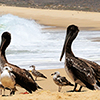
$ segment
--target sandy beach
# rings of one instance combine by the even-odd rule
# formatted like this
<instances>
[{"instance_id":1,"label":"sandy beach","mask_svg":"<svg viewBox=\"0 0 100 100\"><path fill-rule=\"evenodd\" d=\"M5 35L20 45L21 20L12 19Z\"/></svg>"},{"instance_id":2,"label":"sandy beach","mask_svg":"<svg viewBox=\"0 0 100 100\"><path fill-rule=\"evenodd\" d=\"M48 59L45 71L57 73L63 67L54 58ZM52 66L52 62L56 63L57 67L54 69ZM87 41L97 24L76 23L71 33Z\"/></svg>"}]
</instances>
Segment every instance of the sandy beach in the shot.
<instances>
[{"instance_id":1,"label":"sandy beach","mask_svg":"<svg viewBox=\"0 0 100 100\"><path fill-rule=\"evenodd\" d=\"M79 25L80 30L100 30L100 13L95 12L91 12L77 11L61 10L55 10L39 9L30 8L14 7L4 6L0 6L0 15L9 14L9 13L17 16L29 19L33 19L37 21L37 23L45 25L56 26L60 28L64 28L65 29L68 25L73 24L77 25L78 27Z\"/></svg>"},{"instance_id":2,"label":"sandy beach","mask_svg":"<svg viewBox=\"0 0 100 100\"><path fill-rule=\"evenodd\" d=\"M71 24L74 24L78 26L80 30L100 30L100 13L94 12L89 12L77 11L73 11L65 10L67 11L61 10L48 10L28 8L14 7L4 6L0 6L0 15L9 14L11 14L24 18L37 20L35 21L40 24L52 26L56 26L58 28L66 29L67 26ZM39 78L38 79L36 82L44 89L42 90L36 90L38 91L31 93L33 94L22 94L20 93L27 91L20 87L17 87L18 90L14 96L12 96L2 97L0 94L0 100L99 100L100 98L99 93L100 95L100 91L97 90L95 91L90 90L86 88L82 88L82 92L67 92L75 88L72 86L67 86L62 88L61 92L56 92L58 91L58 87L53 81L51 74L52 73L56 71L59 71L61 74L61 76L65 76L68 80L74 84L69 78L66 73L64 68L62 69L56 69L44 70L40 70L40 72L41 72L47 76L47 79ZM9 92L10 91L6 90L6 94L9 94Z\"/></svg>"},{"instance_id":3,"label":"sandy beach","mask_svg":"<svg viewBox=\"0 0 100 100\"><path fill-rule=\"evenodd\" d=\"M69 78L66 73L64 69L52 69L48 70L38 70L42 73L47 76L47 79L39 78L38 79L36 82L44 89L42 90L36 90L38 91L31 93L33 94L22 94L20 93L25 92L27 91L20 87L17 87L18 90L15 95L11 96L3 97L0 95L0 100L74 100L72 99L77 100L99 100L100 98L99 93L100 95L100 91L98 90L94 91L96 90L93 91L86 88L82 88L82 92L67 92L73 89L75 87L71 86L66 86L62 87L62 88L61 92L58 92L58 87L53 81L51 74L56 71L59 71L61 75L61 76L65 76L69 81L73 83ZM6 91L6 95L9 95L9 91L7 89ZM78 85L78 87L77 90L79 87Z\"/></svg>"},{"instance_id":4,"label":"sandy beach","mask_svg":"<svg viewBox=\"0 0 100 100\"><path fill-rule=\"evenodd\" d=\"M61 92L58 92L58 87L53 81L53 79L51 75L53 72L58 71L60 72L61 76L65 76L69 81L73 83L69 78L66 73L64 69L51 69L49 70L38 70L42 73L47 76L47 79L39 78L38 79L36 82L44 89L42 90L36 90L38 91L31 93L33 94L22 94L20 93L25 92L27 91L20 87L17 87L18 90L14 96L10 96L4 97L0 96L0 100L67 100L65 99L72 100L88 100L86 99L91 100L98 100L100 99L99 95L100 91L93 91L86 88L84 88L83 87L82 92L67 92L73 89L75 87L71 86L66 86L62 87L62 88ZM9 95L9 90L6 90L6 95ZM35 78L34 75L33 77ZM78 85L78 87L77 90L79 87Z\"/></svg>"}]
</instances>

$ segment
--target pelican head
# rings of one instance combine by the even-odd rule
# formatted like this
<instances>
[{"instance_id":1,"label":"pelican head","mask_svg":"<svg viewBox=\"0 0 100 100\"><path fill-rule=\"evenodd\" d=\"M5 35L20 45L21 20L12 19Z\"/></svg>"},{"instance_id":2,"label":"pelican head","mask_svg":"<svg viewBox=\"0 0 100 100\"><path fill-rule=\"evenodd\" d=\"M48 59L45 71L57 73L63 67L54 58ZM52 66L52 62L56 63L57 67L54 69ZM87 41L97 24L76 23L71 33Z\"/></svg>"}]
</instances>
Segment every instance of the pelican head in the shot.
<instances>
[{"instance_id":1,"label":"pelican head","mask_svg":"<svg viewBox=\"0 0 100 100\"><path fill-rule=\"evenodd\" d=\"M7 47L10 43L11 39L11 34L8 32L4 32L1 37L2 41L1 42L1 47L0 47L2 52L4 52Z\"/></svg>"},{"instance_id":2,"label":"pelican head","mask_svg":"<svg viewBox=\"0 0 100 100\"><path fill-rule=\"evenodd\" d=\"M72 41L75 39L79 31L78 27L74 25L69 25L71 26L68 26L66 35L64 44L61 55L60 60L61 61L66 50L66 45L71 46Z\"/></svg>"}]
</instances>

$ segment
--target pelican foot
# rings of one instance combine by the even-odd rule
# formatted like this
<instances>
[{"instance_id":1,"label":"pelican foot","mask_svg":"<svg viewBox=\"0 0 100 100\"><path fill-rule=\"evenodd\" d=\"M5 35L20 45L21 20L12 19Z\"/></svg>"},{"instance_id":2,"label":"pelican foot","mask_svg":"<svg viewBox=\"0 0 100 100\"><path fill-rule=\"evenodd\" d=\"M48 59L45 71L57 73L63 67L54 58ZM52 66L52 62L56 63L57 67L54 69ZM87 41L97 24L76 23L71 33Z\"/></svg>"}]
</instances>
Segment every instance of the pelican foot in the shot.
<instances>
[{"instance_id":1,"label":"pelican foot","mask_svg":"<svg viewBox=\"0 0 100 100\"><path fill-rule=\"evenodd\" d=\"M66 92L80 92L80 91L76 89L77 90L71 90Z\"/></svg>"}]
</instances>

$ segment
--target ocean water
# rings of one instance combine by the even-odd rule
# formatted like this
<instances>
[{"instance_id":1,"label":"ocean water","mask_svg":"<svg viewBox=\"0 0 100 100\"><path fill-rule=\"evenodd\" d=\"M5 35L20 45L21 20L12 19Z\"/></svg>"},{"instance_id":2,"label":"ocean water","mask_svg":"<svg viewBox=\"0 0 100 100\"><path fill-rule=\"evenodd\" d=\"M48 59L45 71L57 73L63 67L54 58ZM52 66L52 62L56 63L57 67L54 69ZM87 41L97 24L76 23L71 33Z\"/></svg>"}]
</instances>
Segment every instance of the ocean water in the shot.
<instances>
[{"instance_id":1,"label":"ocean water","mask_svg":"<svg viewBox=\"0 0 100 100\"><path fill-rule=\"evenodd\" d=\"M64 68L64 57L61 62L59 60L61 53L65 37L66 33L66 30L47 30L45 29L52 26L45 26L37 24L34 20L30 20L22 18L9 14L6 15L0 16L0 37L3 32L7 31L11 33L11 38L12 36L11 42L9 46L6 51L6 55L8 62L17 65L22 68L29 69L29 66L34 65L37 67L35 68L39 70L44 69L51 69L60 68ZM76 56L79 57L94 61L100 64L100 43L99 41L95 41L95 43L93 40L100 37L100 31L80 31L77 37L73 43L72 48L73 51ZM1 38L0 40L1 42Z\"/></svg>"}]
</instances>

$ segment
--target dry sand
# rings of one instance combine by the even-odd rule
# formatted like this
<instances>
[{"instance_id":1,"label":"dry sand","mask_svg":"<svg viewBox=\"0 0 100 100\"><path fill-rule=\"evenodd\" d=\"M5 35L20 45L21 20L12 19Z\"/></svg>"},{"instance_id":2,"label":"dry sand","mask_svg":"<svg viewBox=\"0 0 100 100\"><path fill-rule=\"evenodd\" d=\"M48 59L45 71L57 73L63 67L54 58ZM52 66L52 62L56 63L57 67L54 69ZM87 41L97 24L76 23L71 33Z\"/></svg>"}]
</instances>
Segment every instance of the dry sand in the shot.
<instances>
[{"instance_id":1,"label":"dry sand","mask_svg":"<svg viewBox=\"0 0 100 100\"><path fill-rule=\"evenodd\" d=\"M80 27L80 30L100 30L100 13L94 12L89 12L77 11L61 10L49 10L29 8L15 7L4 6L0 6L0 15L7 14L9 13L17 16L29 19L33 19L37 21L38 23L46 25L56 26L66 28L68 25L73 24L74 24Z\"/></svg>"},{"instance_id":2,"label":"dry sand","mask_svg":"<svg viewBox=\"0 0 100 100\"><path fill-rule=\"evenodd\" d=\"M28 8L14 7L0 6L0 15L8 14L8 13L21 17L29 19L33 19L37 21L40 24L55 26L62 28L66 28L67 26L71 24L75 24L79 26L81 30L100 30L100 13L92 12L73 11L55 10L50 10L36 9ZM69 86L63 87L60 93L56 91L58 90L58 88L53 81L53 80L50 74L56 71L58 71L60 72L62 76L66 76L67 79L72 82L67 75L64 69L52 69L50 70L41 70L40 72L44 73L48 78L49 79L38 78L38 80L36 81L42 88L43 86L43 90L36 90L38 91L31 93L33 94L20 94L21 92L25 92L25 90L19 87L17 87L18 90L14 96L2 97L0 94L0 100L70 100L99 100L100 98L99 93L100 95L100 91L92 91L86 88L82 88L82 92L66 92L72 90L74 87ZM6 94L9 94L9 91L6 91Z\"/></svg>"},{"instance_id":3,"label":"dry sand","mask_svg":"<svg viewBox=\"0 0 100 100\"><path fill-rule=\"evenodd\" d=\"M26 92L23 88L17 87L18 90L14 96L12 96L4 97L0 96L0 100L74 100L72 99L77 100L99 100L100 98L99 93L100 95L100 91L93 91L86 88L82 88L82 92L67 92L73 89L75 87L71 86L66 86L62 87L62 88L61 92L56 92L58 91L58 87L53 81L53 77L52 79L51 73L56 72L54 71L59 71L61 74L61 76L65 76L69 81L73 83L66 74L65 70L63 69L50 69L48 70L40 70L40 72L47 76L47 79L39 78L38 78L36 82L44 89L42 90L36 90L38 91L31 93L33 94L21 94L19 93ZM9 91L7 89L6 91L6 95L9 95ZM77 90L79 87L78 85L78 87Z\"/></svg>"}]
</instances>

